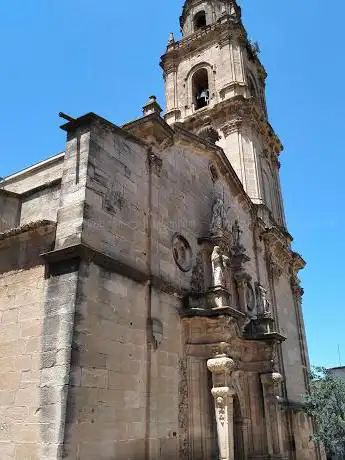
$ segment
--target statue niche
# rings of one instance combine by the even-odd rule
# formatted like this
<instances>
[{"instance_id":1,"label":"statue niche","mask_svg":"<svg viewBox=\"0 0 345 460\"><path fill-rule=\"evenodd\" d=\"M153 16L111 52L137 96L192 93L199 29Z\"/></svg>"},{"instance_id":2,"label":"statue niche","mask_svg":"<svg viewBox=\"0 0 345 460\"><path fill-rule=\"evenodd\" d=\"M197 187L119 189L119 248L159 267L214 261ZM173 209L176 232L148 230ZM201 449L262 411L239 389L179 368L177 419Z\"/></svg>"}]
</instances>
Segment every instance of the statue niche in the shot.
<instances>
[{"instance_id":1,"label":"statue niche","mask_svg":"<svg viewBox=\"0 0 345 460\"><path fill-rule=\"evenodd\" d=\"M223 200L219 196L215 201L212 207L212 216L210 228L210 233L211 237L222 237L226 229L226 220L224 204Z\"/></svg>"},{"instance_id":2,"label":"statue niche","mask_svg":"<svg viewBox=\"0 0 345 460\"><path fill-rule=\"evenodd\" d=\"M232 307L231 294L228 287L231 286L229 268L232 264L233 260L233 251L229 249L234 240L231 236L231 232L228 229L226 214L223 199L219 196L213 201L212 210L208 234L198 240L199 246L198 257L193 269L191 284L191 290L185 298L183 314L187 315L196 314L208 314L212 310L220 314L227 313L236 318L245 318L244 313ZM237 237L237 246L240 246L240 230Z\"/></svg>"},{"instance_id":3,"label":"statue niche","mask_svg":"<svg viewBox=\"0 0 345 460\"><path fill-rule=\"evenodd\" d=\"M228 256L223 255L220 246L215 246L212 253L211 258L212 269L213 281L213 287L219 286L224 287L226 286L225 281L225 274L226 266L230 260Z\"/></svg>"}]
</instances>

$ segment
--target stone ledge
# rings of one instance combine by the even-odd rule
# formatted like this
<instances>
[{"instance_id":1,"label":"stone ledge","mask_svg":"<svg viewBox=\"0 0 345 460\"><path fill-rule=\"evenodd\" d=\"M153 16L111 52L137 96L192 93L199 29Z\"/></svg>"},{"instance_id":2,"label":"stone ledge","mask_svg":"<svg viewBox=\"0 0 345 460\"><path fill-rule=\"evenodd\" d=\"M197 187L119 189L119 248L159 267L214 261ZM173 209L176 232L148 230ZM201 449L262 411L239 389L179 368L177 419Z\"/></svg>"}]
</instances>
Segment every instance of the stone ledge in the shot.
<instances>
[{"instance_id":1,"label":"stone ledge","mask_svg":"<svg viewBox=\"0 0 345 460\"><path fill-rule=\"evenodd\" d=\"M284 342L287 338L281 334L277 332L270 332L272 333L267 333L248 335L244 335L243 338L247 340L254 340L271 341Z\"/></svg>"},{"instance_id":2,"label":"stone ledge","mask_svg":"<svg viewBox=\"0 0 345 460\"><path fill-rule=\"evenodd\" d=\"M38 220L40 221L35 221L9 230L0 234L0 242L10 238L18 236L27 233L32 232L36 232L42 235L50 232L55 231L56 226L56 222L48 220Z\"/></svg>"},{"instance_id":3,"label":"stone ledge","mask_svg":"<svg viewBox=\"0 0 345 460\"><path fill-rule=\"evenodd\" d=\"M15 198L19 198L20 196L20 194L14 192L1 188L2 184L2 180L0 180L0 196L3 195L7 197Z\"/></svg>"},{"instance_id":4,"label":"stone ledge","mask_svg":"<svg viewBox=\"0 0 345 460\"><path fill-rule=\"evenodd\" d=\"M245 318L245 314L231 307L227 306L228 307L208 309L202 308L195 308L183 309L179 312L181 317L193 317L197 316L202 317L212 317L225 316L229 316L237 318Z\"/></svg>"},{"instance_id":5,"label":"stone ledge","mask_svg":"<svg viewBox=\"0 0 345 460\"><path fill-rule=\"evenodd\" d=\"M63 265L64 262L74 270L77 270L78 261L82 260L93 263L109 271L120 274L120 275L140 283L150 282L153 287L168 294L174 295L178 298L182 298L185 294L181 288L162 278L154 275L150 275L148 272L136 268L90 247L85 244L79 244L41 254L41 256L51 268L55 265Z\"/></svg>"}]
</instances>

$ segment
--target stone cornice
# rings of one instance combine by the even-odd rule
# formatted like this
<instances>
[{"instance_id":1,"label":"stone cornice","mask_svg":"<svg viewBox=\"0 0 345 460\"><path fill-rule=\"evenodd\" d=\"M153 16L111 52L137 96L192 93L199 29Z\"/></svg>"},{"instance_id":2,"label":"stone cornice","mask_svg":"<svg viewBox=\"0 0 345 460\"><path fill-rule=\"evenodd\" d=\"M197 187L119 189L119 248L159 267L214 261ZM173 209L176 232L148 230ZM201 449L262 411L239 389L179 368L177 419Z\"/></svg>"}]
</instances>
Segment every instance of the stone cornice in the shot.
<instances>
[{"instance_id":1,"label":"stone cornice","mask_svg":"<svg viewBox=\"0 0 345 460\"><path fill-rule=\"evenodd\" d=\"M6 189L1 188L1 181L0 183L0 195L11 198L19 198L20 196L20 194L6 190Z\"/></svg>"},{"instance_id":2,"label":"stone cornice","mask_svg":"<svg viewBox=\"0 0 345 460\"><path fill-rule=\"evenodd\" d=\"M290 246L292 238L287 232L278 227L274 226L266 229L260 234L265 243L270 268L274 277L279 277L284 273L289 275L296 276L298 271L304 268L306 264L303 258L297 253L292 250Z\"/></svg>"},{"instance_id":3,"label":"stone cornice","mask_svg":"<svg viewBox=\"0 0 345 460\"><path fill-rule=\"evenodd\" d=\"M209 46L211 42L217 42L226 38L236 38L243 40L247 35L242 24L238 23L234 23L228 20L229 21L223 22L219 21L209 25L184 38L179 41L175 41L170 44L168 44L166 52L161 58L161 66L165 71L166 65L169 65L169 61L174 60L175 62L184 57L188 54L200 49L204 46Z\"/></svg>"},{"instance_id":4,"label":"stone cornice","mask_svg":"<svg viewBox=\"0 0 345 460\"><path fill-rule=\"evenodd\" d=\"M48 233L54 232L56 228L56 222L48 220L40 220L38 221L31 222L21 226L11 229L0 234L0 244L5 241L11 239L15 237L22 237L30 233L34 233L40 235L44 235Z\"/></svg>"},{"instance_id":5,"label":"stone cornice","mask_svg":"<svg viewBox=\"0 0 345 460\"><path fill-rule=\"evenodd\" d=\"M296 252L292 252L291 254L292 258L291 263L291 267L292 273L296 275L298 272L299 271L305 268L306 264L305 260L303 259L301 255Z\"/></svg>"},{"instance_id":6,"label":"stone cornice","mask_svg":"<svg viewBox=\"0 0 345 460\"><path fill-rule=\"evenodd\" d=\"M275 133L272 127L267 120L263 111L258 105L253 98L246 98L240 95L225 100L215 105L210 107L205 112L197 112L184 119L184 124L190 129L196 130L205 125L205 122L209 119L215 120L220 125L223 132L228 134L234 130L238 130L243 126L248 126L254 128L257 133L261 135L268 149L277 157L283 149L283 147L278 137Z\"/></svg>"},{"instance_id":7,"label":"stone cornice","mask_svg":"<svg viewBox=\"0 0 345 460\"><path fill-rule=\"evenodd\" d=\"M36 187L30 189L26 191L21 194L20 195L21 198L25 198L31 196L31 195L39 192L48 188L61 185L61 178L59 178L44 183Z\"/></svg>"},{"instance_id":8,"label":"stone cornice","mask_svg":"<svg viewBox=\"0 0 345 460\"><path fill-rule=\"evenodd\" d=\"M6 187L14 183L19 179L19 180L30 175L34 175L37 172L43 169L48 168L53 164L62 163L64 160L65 153L63 152L49 158L24 169L4 178L4 179L0 181L0 187Z\"/></svg>"},{"instance_id":9,"label":"stone cornice","mask_svg":"<svg viewBox=\"0 0 345 460\"><path fill-rule=\"evenodd\" d=\"M161 151L173 144L174 132L172 128L156 113L153 113L126 124L121 127L132 134L157 150Z\"/></svg>"},{"instance_id":10,"label":"stone cornice","mask_svg":"<svg viewBox=\"0 0 345 460\"><path fill-rule=\"evenodd\" d=\"M222 47L231 40L236 40L243 45L246 50L248 57L257 67L259 78L264 82L267 77L265 69L256 53L250 52L250 43L248 39L246 30L241 22L233 21L230 15L225 15L217 21L185 37L178 41L173 41L168 44L165 54L161 58L160 64L166 74L175 69L179 61L194 52L199 51L206 47L209 47L211 43L217 43Z\"/></svg>"},{"instance_id":11,"label":"stone cornice","mask_svg":"<svg viewBox=\"0 0 345 460\"><path fill-rule=\"evenodd\" d=\"M111 272L117 273L123 276L140 283L148 282L156 289L175 296L182 299L187 293L178 286L160 277L154 275L150 275L146 270L142 270L131 264L116 259L102 252L96 250L83 243L40 254L50 268L56 265L61 266L75 260L84 261L98 265Z\"/></svg>"},{"instance_id":12,"label":"stone cornice","mask_svg":"<svg viewBox=\"0 0 345 460\"><path fill-rule=\"evenodd\" d=\"M90 112L68 122L60 126L61 129L65 131L69 134L73 133L79 128L85 128L91 130L91 126L97 124L97 123L103 127L118 135L121 135L131 141L141 145L141 146L148 147L143 141L124 129L118 126L98 115L92 112Z\"/></svg>"}]
</instances>

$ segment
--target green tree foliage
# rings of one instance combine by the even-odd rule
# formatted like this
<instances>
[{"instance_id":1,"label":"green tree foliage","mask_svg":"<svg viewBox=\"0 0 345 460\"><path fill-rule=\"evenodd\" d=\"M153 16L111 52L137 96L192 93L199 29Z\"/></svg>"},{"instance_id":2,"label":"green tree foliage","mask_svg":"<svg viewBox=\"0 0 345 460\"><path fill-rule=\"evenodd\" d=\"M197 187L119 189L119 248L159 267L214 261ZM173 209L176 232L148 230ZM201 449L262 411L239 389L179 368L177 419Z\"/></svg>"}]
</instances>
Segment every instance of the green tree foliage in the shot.
<instances>
[{"instance_id":1,"label":"green tree foliage","mask_svg":"<svg viewBox=\"0 0 345 460\"><path fill-rule=\"evenodd\" d=\"M328 455L336 456L345 454L345 381L333 375L324 368L316 367L311 374L311 379L310 392L306 399L306 413L315 419L316 430L314 440L323 444Z\"/></svg>"}]
</instances>

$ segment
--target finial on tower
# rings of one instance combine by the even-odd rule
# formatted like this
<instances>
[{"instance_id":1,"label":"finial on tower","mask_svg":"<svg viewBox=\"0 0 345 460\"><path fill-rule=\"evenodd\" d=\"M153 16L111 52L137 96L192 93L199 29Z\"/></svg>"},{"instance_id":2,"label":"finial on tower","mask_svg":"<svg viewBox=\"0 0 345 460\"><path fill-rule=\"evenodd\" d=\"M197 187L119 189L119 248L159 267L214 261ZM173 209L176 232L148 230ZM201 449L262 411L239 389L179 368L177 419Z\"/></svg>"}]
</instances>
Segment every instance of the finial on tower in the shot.
<instances>
[{"instance_id":1,"label":"finial on tower","mask_svg":"<svg viewBox=\"0 0 345 460\"><path fill-rule=\"evenodd\" d=\"M174 34L171 32L169 36L168 42L167 44L168 46L174 43L175 41Z\"/></svg>"},{"instance_id":2,"label":"finial on tower","mask_svg":"<svg viewBox=\"0 0 345 460\"><path fill-rule=\"evenodd\" d=\"M143 107L143 115L145 116L150 115L154 113L158 114L160 117L162 110L159 104L158 104L156 96L153 95L152 97L151 95L148 101Z\"/></svg>"}]
</instances>

